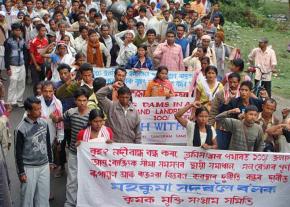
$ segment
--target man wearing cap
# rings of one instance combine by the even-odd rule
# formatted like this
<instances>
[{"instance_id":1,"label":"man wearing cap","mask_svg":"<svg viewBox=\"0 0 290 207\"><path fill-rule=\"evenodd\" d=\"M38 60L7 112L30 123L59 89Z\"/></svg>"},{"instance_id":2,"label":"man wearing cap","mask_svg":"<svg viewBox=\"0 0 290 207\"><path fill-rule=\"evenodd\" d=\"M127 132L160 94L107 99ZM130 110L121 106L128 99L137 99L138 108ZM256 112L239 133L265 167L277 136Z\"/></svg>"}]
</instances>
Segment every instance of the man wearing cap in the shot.
<instances>
[{"instance_id":1,"label":"man wearing cap","mask_svg":"<svg viewBox=\"0 0 290 207\"><path fill-rule=\"evenodd\" d=\"M23 96L25 89L25 83L26 73L24 63L24 56L25 42L22 37L21 24L19 23L15 23L11 25L12 31L12 36L4 42L5 52L5 68L7 69L7 73L10 78L10 83L8 89L8 96L7 101L9 104L16 105L19 107L23 107Z\"/></svg>"},{"instance_id":2,"label":"man wearing cap","mask_svg":"<svg viewBox=\"0 0 290 207\"><path fill-rule=\"evenodd\" d=\"M200 24L198 25L197 25L193 27L193 31L190 33L194 32L194 36L193 34L192 36L190 44L190 55L196 47L201 45L202 44L202 40L201 39L204 34L203 26Z\"/></svg>"},{"instance_id":3,"label":"man wearing cap","mask_svg":"<svg viewBox=\"0 0 290 207\"><path fill-rule=\"evenodd\" d=\"M256 66L260 68L262 70L256 70L255 75L255 84L258 84L259 81L262 80L262 85L266 90L268 94L269 97L271 97L271 86L272 72L276 72L276 68L277 62L275 51L270 47L272 46L268 46L268 39L266 38L262 38L259 42L259 47L252 50L250 54L249 53L248 58L251 64ZM266 73L263 76L262 73Z\"/></svg>"},{"instance_id":4,"label":"man wearing cap","mask_svg":"<svg viewBox=\"0 0 290 207\"><path fill-rule=\"evenodd\" d=\"M47 36L46 34L48 41L48 43L51 44L51 43L56 42L56 33L52 31L51 30L48 34L47 32Z\"/></svg>"}]
</instances>

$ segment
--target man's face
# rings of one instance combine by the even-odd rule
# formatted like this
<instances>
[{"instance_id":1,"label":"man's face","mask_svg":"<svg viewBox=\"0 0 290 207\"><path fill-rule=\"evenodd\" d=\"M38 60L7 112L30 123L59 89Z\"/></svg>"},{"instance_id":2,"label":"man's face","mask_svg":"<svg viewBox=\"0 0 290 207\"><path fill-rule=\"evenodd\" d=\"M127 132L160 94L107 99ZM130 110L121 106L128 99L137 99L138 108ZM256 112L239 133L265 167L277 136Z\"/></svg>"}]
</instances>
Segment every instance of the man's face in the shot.
<instances>
[{"instance_id":1,"label":"man's face","mask_svg":"<svg viewBox=\"0 0 290 207\"><path fill-rule=\"evenodd\" d=\"M29 1L26 3L27 10L29 10L29 11L33 9L33 3Z\"/></svg>"},{"instance_id":2,"label":"man's face","mask_svg":"<svg viewBox=\"0 0 290 207\"><path fill-rule=\"evenodd\" d=\"M21 33L21 29L15 29L14 31L13 29L13 33L16 37L20 37L22 32Z\"/></svg>"},{"instance_id":3,"label":"man's face","mask_svg":"<svg viewBox=\"0 0 290 207\"><path fill-rule=\"evenodd\" d=\"M184 31L183 27L179 27L181 26L177 27L177 35L179 38L183 37L184 33Z\"/></svg>"},{"instance_id":4,"label":"man's face","mask_svg":"<svg viewBox=\"0 0 290 207\"><path fill-rule=\"evenodd\" d=\"M108 19L112 19L113 17L113 13L111 12L107 12L106 16L107 16Z\"/></svg>"},{"instance_id":5,"label":"man's face","mask_svg":"<svg viewBox=\"0 0 290 207\"><path fill-rule=\"evenodd\" d=\"M214 20L214 22L213 22L215 26L219 25L220 23L220 18L219 17L215 17Z\"/></svg>"},{"instance_id":6,"label":"man's face","mask_svg":"<svg viewBox=\"0 0 290 207\"><path fill-rule=\"evenodd\" d=\"M66 29L65 24L59 24L59 26L58 27L60 32L63 33L64 33Z\"/></svg>"},{"instance_id":7,"label":"man's face","mask_svg":"<svg viewBox=\"0 0 290 207\"><path fill-rule=\"evenodd\" d=\"M267 43L263 42L259 42L259 46L260 48L264 48L267 47Z\"/></svg>"},{"instance_id":8,"label":"man's face","mask_svg":"<svg viewBox=\"0 0 290 207\"><path fill-rule=\"evenodd\" d=\"M257 121L258 113L255 111L247 111L249 112L245 113L245 121L249 123L255 123L256 119Z\"/></svg>"},{"instance_id":9,"label":"man's face","mask_svg":"<svg viewBox=\"0 0 290 207\"><path fill-rule=\"evenodd\" d=\"M123 95L118 95L118 99L120 103L123 107L127 107L129 105L130 97L131 97L130 94L121 94Z\"/></svg>"},{"instance_id":10,"label":"man's face","mask_svg":"<svg viewBox=\"0 0 290 207\"><path fill-rule=\"evenodd\" d=\"M86 109L87 107L88 100L86 96L82 95L78 97L77 97L75 101L76 105L78 108L78 109L82 111Z\"/></svg>"},{"instance_id":11,"label":"man's face","mask_svg":"<svg viewBox=\"0 0 290 207\"><path fill-rule=\"evenodd\" d=\"M232 90L237 90L239 85L239 81L238 78L231 78L228 80L229 86L229 88Z\"/></svg>"},{"instance_id":12,"label":"man's face","mask_svg":"<svg viewBox=\"0 0 290 207\"><path fill-rule=\"evenodd\" d=\"M28 111L28 115L33 119L37 119L41 117L41 104L33 103L32 105L32 109Z\"/></svg>"},{"instance_id":13,"label":"man's face","mask_svg":"<svg viewBox=\"0 0 290 207\"><path fill-rule=\"evenodd\" d=\"M88 84L92 82L93 80L93 75L92 71L83 71L82 74L82 78L84 82Z\"/></svg>"},{"instance_id":14,"label":"man's face","mask_svg":"<svg viewBox=\"0 0 290 207\"><path fill-rule=\"evenodd\" d=\"M173 21L174 24L177 25L181 23L180 19L179 18L175 18Z\"/></svg>"},{"instance_id":15,"label":"man's face","mask_svg":"<svg viewBox=\"0 0 290 207\"><path fill-rule=\"evenodd\" d=\"M148 34L147 37L148 42L154 42L155 38L156 38L155 34Z\"/></svg>"},{"instance_id":16,"label":"man's face","mask_svg":"<svg viewBox=\"0 0 290 207\"><path fill-rule=\"evenodd\" d=\"M43 5L42 6L42 2L38 1L36 3L36 7L37 9L41 9Z\"/></svg>"},{"instance_id":17,"label":"man's face","mask_svg":"<svg viewBox=\"0 0 290 207\"><path fill-rule=\"evenodd\" d=\"M210 40L208 39L203 39L202 42L202 46L208 48L210 43Z\"/></svg>"},{"instance_id":18,"label":"man's face","mask_svg":"<svg viewBox=\"0 0 290 207\"><path fill-rule=\"evenodd\" d=\"M81 35L83 39L87 39L88 37L88 30L84 29L81 31Z\"/></svg>"},{"instance_id":19,"label":"man's face","mask_svg":"<svg viewBox=\"0 0 290 207\"><path fill-rule=\"evenodd\" d=\"M103 28L102 26L101 35L106 38L108 37L110 32L108 27L104 26Z\"/></svg>"},{"instance_id":20,"label":"man's face","mask_svg":"<svg viewBox=\"0 0 290 207\"><path fill-rule=\"evenodd\" d=\"M102 3L100 5L100 10L101 12L105 12L106 10L106 4Z\"/></svg>"},{"instance_id":21,"label":"man's face","mask_svg":"<svg viewBox=\"0 0 290 207\"><path fill-rule=\"evenodd\" d=\"M45 27L41 27L39 31L39 35L42 37L45 37L46 33L46 28Z\"/></svg>"},{"instance_id":22,"label":"man's face","mask_svg":"<svg viewBox=\"0 0 290 207\"><path fill-rule=\"evenodd\" d=\"M61 4L64 8L68 5L66 5L66 0L60 0L60 6Z\"/></svg>"},{"instance_id":23,"label":"man's face","mask_svg":"<svg viewBox=\"0 0 290 207\"><path fill-rule=\"evenodd\" d=\"M263 113L270 116L271 114L271 117L276 110L276 104L268 101L262 105Z\"/></svg>"},{"instance_id":24,"label":"man's face","mask_svg":"<svg viewBox=\"0 0 290 207\"><path fill-rule=\"evenodd\" d=\"M170 16L170 13L169 12L165 12L163 15L166 21L168 21Z\"/></svg>"},{"instance_id":25,"label":"man's face","mask_svg":"<svg viewBox=\"0 0 290 207\"><path fill-rule=\"evenodd\" d=\"M203 34L203 29L199 28L200 29L196 29L195 31L198 37L201 37Z\"/></svg>"},{"instance_id":26,"label":"man's face","mask_svg":"<svg viewBox=\"0 0 290 207\"><path fill-rule=\"evenodd\" d=\"M250 97L251 93L250 89L246 86L244 84L240 89L240 97L243 99L248 99Z\"/></svg>"},{"instance_id":27,"label":"man's face","mask_svg":"<svg viewBox=\"0 0 290 207\"><path fill-rule=\"evenodd\" d=\"M115 81L120 81L124 83L125 82L126 74L124 71L118 70L116 75L115 76Z\"/></svg>"},{"instance_id":28,"label":"man's face","mask_svg":"<svg viewBox=\"0 0 290 207\"><path fill-rule=\"evenodd\" d=\"M28 26L31 24L31 18L29 17L25 17L24 19L24 23L27 27Z\"/></svg>"},{"instance_id":29,"label":"man's face","mask_svg":"<svg viewBox=\"0 0 290 207\"><path fill-rule=\"evenodd\" d=\"M72 10L76 12L78 10L79 4L78 2L74 2L72 5Z\"/></svg>"},{"instance_id":30,"label":"man's face","mask_svg":"<svg viewBox=\"0 0 290 207\"><path fill-rule=\"evenodd\" d=\"M53 86L51 85L46 85L48 86L44 86L42 89L42 93L43 97L46 101L51 101L53 98L54 93Z\"/></svg>"},{"instance_id":31,"label":"man's face","mask_svg":"<svg viewBox=\"0 0 290 207\"><path fill-rule=\"evenodd\" d=\"M89 37L89 41L94 42L96 42L98 39L98 37L96 33L92 33Z\"/></svg>"},{"instance_id":32,"label":"man's face","mask_svg":"<svg viewBox=\"0 0 290 207\"><path fill-rule=\"evenodd\" d=\"M145 17L146 13L146 12L141 11L140 13L139 11L139 15L141 18Z\"/></svg>"},{"instance_id":33,"label":"man's face","mask_svg":"<svg viewBox=\"0 0 290 207\"><path fill-rule=\"evenodd\" d=\"M86 19L85 18L81 18L79 21L79 25L81 26L85 26L86 24Z\"/></svg>"},{"instance_id":34,"label":"man's face","mask_svg":"<svg viewBox=\"0 0 290 207\"><path fill-rule=\"evenodd\" d=\"M63 82L66 82L70 80L71 78L70 73L68 69L63 69L59 72L60 78Z\"/></svg>"},{"instance_id":35,"label":"man's face","mask_svg":"<svg viewBox=\"0 0 290 207\"><path fill-rule=\"evenodd\" d=\"M168 45L169 44L174 44L175 40L175 38L174 34L168 33L166 37Z\"/></svg>"},{"instance_id":36,"label":"man's face","mask_svg":"<svg viewBox=\"0 0 290 207\"><path fill-rule=\"evenodd\" d=\"M142 25L138 27L137 30L139 34L144 34L145 30L144 26Z\"/></svg>"}]
</instances>

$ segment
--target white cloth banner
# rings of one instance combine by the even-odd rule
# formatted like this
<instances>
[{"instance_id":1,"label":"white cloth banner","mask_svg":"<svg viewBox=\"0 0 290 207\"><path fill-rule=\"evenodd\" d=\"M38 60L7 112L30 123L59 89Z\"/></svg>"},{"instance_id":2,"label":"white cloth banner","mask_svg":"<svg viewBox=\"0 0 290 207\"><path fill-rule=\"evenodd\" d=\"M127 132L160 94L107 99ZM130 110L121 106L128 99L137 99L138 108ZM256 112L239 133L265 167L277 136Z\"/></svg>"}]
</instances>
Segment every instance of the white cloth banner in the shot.
<instances>
[{"instance_id":1,"label":"white cloth banner","mask_svg":"<svg viewBox=\"0 0 290 207\"><path fill-rule=\"evenodd\" d=\"M174 115L179 109L193 102L193 98L181 97L172 97L168 99L164 97L145 97L141 98L136 96L133 100L135 106L140 116L141 121L140 125L142 133L142 143L147 143L170 144L174 143L177 144L186 144L186 129L181 126L175 118ZM191 109L183 116L189 118L191 114Z\"/></svg>"},{"instance_id":2,"label":"white cloth banner","mask_svg":"<svg viewBox=\"0 0 290 207\"><path fill-rule=\"evenodd\" d=\"M149 82L149 81L153 80L156 75L156 70L147 71L135 72L132 70L127 70L127 74L125 83L131 90L136 91L134 96L143 96L143 94L146 89ZM176 93L176 95L181 96L188 96L189 88L190 85L192 81L193 72L179 71L169 71L168 76L168 78L171 82ZM94 68L94 77L102 77L106 79L107 83L113 83L114 81L114 68Z\"/></svg>"},{"instance_id":3,"label":"white cloth banner","mask_svg":"<svg viewBox=\"0 0 290 207\"><path fill-rule=\"evenodd\" d=\"M184 146L118 144L88 143L82 142L78 148L78 184L77 207L125 207L129 206L140 207L166 207L213 206L226 207L233 206L274 207L288 207L290 202L290 185L289 181L290 169L290 154L241 152L213 150L206 151L200 148Z\"/></svg>"}]
</instances>

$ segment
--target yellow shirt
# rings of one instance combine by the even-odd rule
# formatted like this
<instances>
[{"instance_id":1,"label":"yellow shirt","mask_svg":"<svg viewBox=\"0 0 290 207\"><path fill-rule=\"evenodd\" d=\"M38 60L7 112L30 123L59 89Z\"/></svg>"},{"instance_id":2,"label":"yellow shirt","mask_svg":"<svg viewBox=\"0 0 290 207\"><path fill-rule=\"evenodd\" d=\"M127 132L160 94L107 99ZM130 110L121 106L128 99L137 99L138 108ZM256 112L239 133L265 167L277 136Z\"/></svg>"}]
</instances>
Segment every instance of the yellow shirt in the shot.
<instances>
[{"instance_id":1,"label":"yellow shirt","mask_svg":"<svg viewBox=\"0 0 290 207\"><path fill-rule=\"evenodd\" d=\"M201 3L199 3L199 4L195 1L191 3L191 8L198 13L199 17L203 16L204 14L205 16L205 9L203 4Z\"/></svg>"}]
</instances>

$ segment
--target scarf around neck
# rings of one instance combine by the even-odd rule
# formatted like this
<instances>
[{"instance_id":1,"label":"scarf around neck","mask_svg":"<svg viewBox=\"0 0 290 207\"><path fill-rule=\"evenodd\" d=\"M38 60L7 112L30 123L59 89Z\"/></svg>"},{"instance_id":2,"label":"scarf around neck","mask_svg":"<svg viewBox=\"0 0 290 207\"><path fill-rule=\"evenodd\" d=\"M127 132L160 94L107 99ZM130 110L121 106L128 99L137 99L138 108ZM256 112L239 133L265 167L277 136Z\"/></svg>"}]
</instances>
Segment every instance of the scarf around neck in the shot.
<instances>
[{"instance_id":1,"label":"scarf around neck","mask_svg":"<svg viewBox=\"0 0 290 207\"><path fill-rule=\"evenodd\" d=\"M87 47L87 62L98 67L104 67L103 59L101 50L99 41L93 43L89 41L88 40ZM95 54L94 52L95 49Z\"/></svg>"},{"instance_id":2,"label":"scarf around neck","mask_svg":"<svg viewBox=\"0 0 290 207\"><path fill-rule=\"evenodd\" d=\"M198 125L196 121L195 124L194 133L193 142L193 146L198 147L202 146L201 145L201 142L199 126ZM206 139L205 143L209 145L213 145L212 141L212 137L213 135L212 130L210 125L206 125Z\"/></svg>"}]
</instances>

